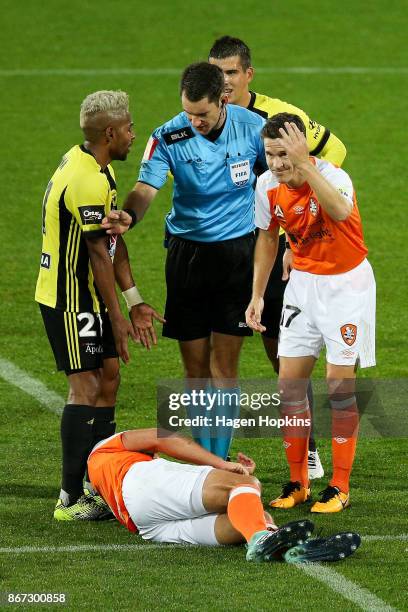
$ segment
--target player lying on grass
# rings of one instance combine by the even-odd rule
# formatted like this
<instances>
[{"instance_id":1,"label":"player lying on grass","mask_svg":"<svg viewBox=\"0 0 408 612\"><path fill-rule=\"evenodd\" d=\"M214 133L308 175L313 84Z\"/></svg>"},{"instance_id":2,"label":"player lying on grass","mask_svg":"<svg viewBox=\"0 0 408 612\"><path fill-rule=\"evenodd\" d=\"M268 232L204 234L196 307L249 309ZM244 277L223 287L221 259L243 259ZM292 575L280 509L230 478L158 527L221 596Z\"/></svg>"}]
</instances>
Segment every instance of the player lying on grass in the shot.
<instances>
[{"instance_id":1,"label":"player lying on grass","mask_svg":"<svg viewBox=\"0 0 408 612\"><path fill-rule=\"evenodd\" d=\"M352 554L361 541L357 534L346 533L319 539L309 540L315 525L309 520L294 521L278 529L269 514L263 511L260 482L253 476L255 464L251 459L240 453L237 462L227 462L198 445L192 440L176 435L159 437L157 429L139 429L119 433L97 444L88 458L88 471L93 486L109 505L116 518L132 532L137 532L145 539L157 542L220 545L248 543L246 559L250 561L270 561L283 556L290 562L317 560L335 561ZM159 452L188 463L170 461L157 457Z\"/></svg>"}]
</instances>

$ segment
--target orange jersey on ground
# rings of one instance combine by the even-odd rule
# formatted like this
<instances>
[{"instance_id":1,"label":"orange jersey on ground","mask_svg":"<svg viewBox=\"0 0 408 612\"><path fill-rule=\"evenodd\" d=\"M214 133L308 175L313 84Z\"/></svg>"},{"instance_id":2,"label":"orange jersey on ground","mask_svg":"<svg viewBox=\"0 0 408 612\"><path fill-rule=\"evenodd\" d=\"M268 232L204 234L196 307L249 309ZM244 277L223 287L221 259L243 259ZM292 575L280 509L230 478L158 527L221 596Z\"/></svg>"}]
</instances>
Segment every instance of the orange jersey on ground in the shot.
<instances>
[{"instance_id":1,"label":"orange jersey on ground","mask_svg":"<svg viewBox=\"0 0 408 612\"><path fill-rule=\"evenodd\" d=\"M151 456L140 452L130 451L125 448L122 441L122 432L115 435L107 439L95 447L88 459L88 472L90 480L93 486L106 502L118 520L132 532L136 532L137 529L129 515L124 503L122 493L122 486L123 480L130 467L137 462L148 461L152 460Z\"/></svg>"},{"instance_id":2,"label":"orange jersey on ground","mask_svg":"<svg viewBox=\"0 0 408 612\"><path fill-rule=\"evenodd\" d=\"M255 224L261 229L270 230L276 225L282 227L288 235L293 253L293 267L301 271L322 275L340 274L353 269L363 261L368 251L364 242L361 220L351 180L347 173L325 161L312 157L311 160L324 177L353 205L352 212L345 221L334 221L320 205L316 195L307 182L299 188L293 189L284 184L279 183L271 171L267 171L259 177L256 190Z\"/></svg>"}]
</instances>

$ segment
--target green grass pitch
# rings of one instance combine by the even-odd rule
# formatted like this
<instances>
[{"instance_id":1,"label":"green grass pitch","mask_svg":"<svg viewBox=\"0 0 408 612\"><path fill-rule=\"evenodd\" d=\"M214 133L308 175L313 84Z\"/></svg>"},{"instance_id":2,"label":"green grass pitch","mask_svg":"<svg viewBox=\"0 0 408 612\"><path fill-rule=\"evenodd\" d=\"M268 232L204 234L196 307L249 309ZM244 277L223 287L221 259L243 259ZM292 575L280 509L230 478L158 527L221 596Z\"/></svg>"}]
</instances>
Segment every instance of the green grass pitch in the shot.
<instances>
[{"instance_id":1,"label":"green grass pitch","mask_svg":"<svg viewBox=\"0 0 408 612\"><path fill-rule=\"evenodd\" d=\"M43 191L62 154L82 138L78 126L80 101L92 90L122 88L130 93L137 139L127 163L115 164L120 203L137 178L139 161L151 130L179 111L177 69L203 58L215 38L227 33L241 37L251 46L255 68L277 68L276 72L259 71L252 88L298 105L340 137L349 149L344 168L353 176L378 287L377 367L362 376L395 379L407 377L406 241L403 232L406 221L406 134L408 61L406 39L408 14L399 0L333 2L294 0L190 3L160 0L152 3L73 0L69 3L3 0L0 48L0 91L2 114L2 234L0 358L7 359L63 397L67 386L63 375L57 374L33 297L40 252L40 213ZM0 378L0 547L16 549L13 554L0 551L0 591L67 593L66 609L201 610L258 610L373 609L373 595L390 608L406 610L407 541L397 537L408 532L406 479L408 443L406 439L361 439L352 480L352 508L336 516L315 518L323 532L351 529L361 533L364 541L356 556L334 567L336 585L346 578L351 591L361 588L353 603L332 586L290 566L280 564L250 565L245 562L243 548L204 549L148 546L116 524L58 524L51 519L60 481L59 418L11 383ZM163 339L150 354L135 346L130 366L123 368L117 415L118 429L155 424L156 380L180 376L181 366L176 343ZM170 206L171 189L164 187L144 220L126 239L142 294L160 310L164 306L164 250L162 246L163 218ZM264 502L276 494L287 475L280 442L276 440L237 440L233 445L254 456L264 488ZM241 360L241 376L266 378L272 374L258 337L246 341ZM135 549L38 552L35 547L130 545ZM307 508L274 515L278 523L300 517ZM319 446L326 469L330 460L329 442L323 440ZM284 71L289 67L318 67L313 73ZM364 67L364 71L343 71L343 67ZM316 375L324 373L320 362Z\"/></svg>"}]
</instances>

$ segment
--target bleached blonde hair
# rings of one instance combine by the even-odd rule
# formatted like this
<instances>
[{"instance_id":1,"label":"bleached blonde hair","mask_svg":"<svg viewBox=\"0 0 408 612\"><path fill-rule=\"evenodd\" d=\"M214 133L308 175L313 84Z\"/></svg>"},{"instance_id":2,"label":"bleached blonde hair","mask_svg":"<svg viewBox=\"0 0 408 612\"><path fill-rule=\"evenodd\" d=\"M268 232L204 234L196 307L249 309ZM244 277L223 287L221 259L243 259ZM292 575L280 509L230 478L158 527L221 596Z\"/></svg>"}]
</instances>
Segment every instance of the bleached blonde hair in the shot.
<instances>
[{"instance_id":1,"label":"bleached blonde hair","mask_svg":"<svg viewBox=\"0 0 408 612\"><path fill-rule=\"evenodd\" d=\"M129 112L129 97L127 93L120 90L115 91L107 90L102 90L90 94L82 101L80 112L80 127L83 129L91 122L95 116L101 113L105 113L112 116L119 116Z\"/></svg>"}]
</instances>

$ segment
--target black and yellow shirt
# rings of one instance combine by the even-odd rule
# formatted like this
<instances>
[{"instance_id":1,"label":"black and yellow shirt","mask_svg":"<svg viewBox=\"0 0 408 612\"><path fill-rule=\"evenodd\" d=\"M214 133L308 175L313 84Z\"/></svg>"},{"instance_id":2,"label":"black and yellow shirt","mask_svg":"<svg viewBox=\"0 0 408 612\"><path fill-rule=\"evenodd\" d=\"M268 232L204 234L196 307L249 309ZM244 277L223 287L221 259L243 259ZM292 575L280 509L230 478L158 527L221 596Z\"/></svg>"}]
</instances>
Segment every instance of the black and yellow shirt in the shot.
<instances>
[{"instance_id":1,"label":"black and yellow shirt","mask_svg":"<svg viewBox=\"0 0 408 612\"><path fill-rule=\"evenodd\" d=\"M262 116L266 119L271 117L276 114L284 112L294 114L300 117L305 125L307 142L311 155L319 157L326 160L337 166L341 166L346 155L346 149L343 143L325 127L313 120L301 109L282 100L253 92L250 92L251 96L250 102L247 108L252 111Z\"/></svg>"},{"instance_id":2,"label":"black and yellow shirt","mask_svg":"<svg viewBox=\"0 0 408 612\"><path fill-rule=\"evenodd\" d=\"M251 92L250 102L247 108L267 119L279 113L290 113L299 116L302 120L306 129L306 137L309 149L311 155L319 157L328 161L337 166L341 166L346 154L346 149L343 143L333 134L326 128L315 121L310 119L308 115L301 109L277 98L272 98L262 94ZM284 230L280 227L279 234L284 235Z\"/></svg>"},{"instance_id":3,"label":"black and yellow shirt","mask_svg":"<svg viewBox=\"0 0 408 612\"><path fill-rule=\"evenodd\" d=\"M100 312L103 307L102 300L95 285L86 243L86 238L102 236L106 233L101 227L102 220L109 211L115 208L117 195L113 169L108 165L103 171L91 153L82 146L77 145L67 152L48 184L44 197L42 209L42 226L43 240L40 267L35 296L36 301L50 307L69 312ZM109 246L112 258L115 250L115 238L112 238Z\"/></svg>"}]
</instances>

